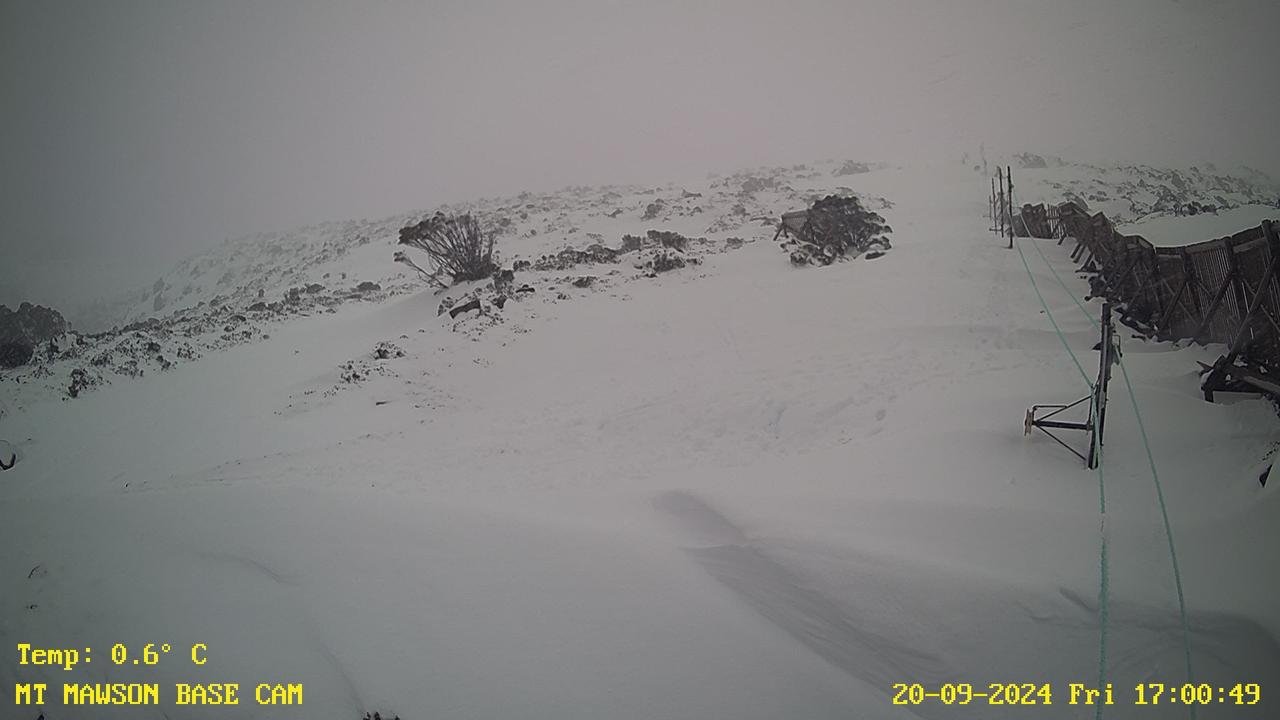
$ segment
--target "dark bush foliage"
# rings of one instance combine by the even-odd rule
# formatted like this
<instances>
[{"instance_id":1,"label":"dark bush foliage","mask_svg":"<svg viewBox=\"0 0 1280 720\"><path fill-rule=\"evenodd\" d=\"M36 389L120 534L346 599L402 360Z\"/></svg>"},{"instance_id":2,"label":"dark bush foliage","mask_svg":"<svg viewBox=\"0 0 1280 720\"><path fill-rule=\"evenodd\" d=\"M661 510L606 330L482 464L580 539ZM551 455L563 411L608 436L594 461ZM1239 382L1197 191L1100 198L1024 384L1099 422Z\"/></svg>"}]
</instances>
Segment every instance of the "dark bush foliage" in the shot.
<instances>
[{"instance_id":1,"label":"dark bush foliage","mask_svg":"<svg viewBox=\"0 0 1280 720\"><path fill-rule=\"evenodd\" d=\"M24 365L30 361L34 353L34 347L27 343L19 341L11 341L0 344L0 368L16 368Z\"/></svg>"},{"instance_id":2,"label":"dark bush foliage","mask_svg":"<svg viewBox=\"0 0 1280 720\"><path fill-rule=\"evenodd\" d=\"M674 249L684 252L687 248L690 239L675 232L668 231L650 230L646 232L648 239L655 244L659 244L665 248Z\"/></svg>"},{"instance_id":3,"label":"dark bush foliage","mask_svg":"<svg viewBox=\"0 0 1280 720\"><path fill-rule=\"evenodd\" d=\"M458 216L447 216L442 213L437 214L421 222L401 229L399 244L417 248L426 252L438 271L450 275L455 282L479 280L490 276L498 269L494 257L494 240L492 234L485 233L478 222L469 213Z\"/></svg>"},{"instance_id":4,"label":"dark bush foliage","mask_svg":"<svg viewBox=\"0 0 1280 720\"><path fill-rule=\"evenodd\" d=\"M893 231L880 215L863 207L857 197L831 195L814 202L808 213L807 219L798 236L783 242L784 249L790 250L791 259L794 264L828 264L851 253L857 255L875 244L888 248L890 243L885 235Z\"/></svg>"}]
</instances>

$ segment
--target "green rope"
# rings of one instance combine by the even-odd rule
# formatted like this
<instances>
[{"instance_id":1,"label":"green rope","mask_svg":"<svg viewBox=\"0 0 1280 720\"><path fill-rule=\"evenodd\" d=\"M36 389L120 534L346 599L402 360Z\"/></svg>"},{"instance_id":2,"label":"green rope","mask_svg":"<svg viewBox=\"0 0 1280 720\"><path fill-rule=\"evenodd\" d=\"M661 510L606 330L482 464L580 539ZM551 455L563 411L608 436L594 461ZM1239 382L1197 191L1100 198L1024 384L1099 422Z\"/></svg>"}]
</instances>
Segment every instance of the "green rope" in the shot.
<instances>
[{"instance_id":1,"label":"green rope","mask_svg":"<svg viewBox=\"0 0 1280 720\"><path fill-rule=\"evenodd\" d=\"M1120 365L1128 393L1135 412L1135 417L1146 452L1157 496L1169 549L1179 608L1182 630L1187 680L1188 684L1194 684L1190 644L1190 635L1186 612L1186 607L1180 571L1176 553L1174 540L1162 487L1142 417L1139 411L1135 393L1124 364L1121 361ZM1191 718L1196 719L1196 704L1190 704Z\"/></svg>"},{"instance_id":2,"label":"green rope","mask_svg":"<svg viewBox=\"0 0 1280 720\"><path fill-rule=\"evenodd\" d=\"M1099 617L1100 629L1099 652L1098 687L1106 687L1106 664L1108 644L1109 614L1109 572L1107 532L1106 527L1105 516L1103 514L1100 529L1101 540L1100 549ZM1103 720L1103 704L1099 703L1096 707L1095 714L1096 720Z\"/></svg>"},{"instance_id":3,"label":"green rope","mask_svg":"<svg viewBox=\"0 0 1280 720\"><path fill-rule=\"evenodd\" d=\"M1099 636L1098 688L1106 687L1109 625L1109 563L1106 521L1105 486L1102 457L1102 448L1095 433L1091 441L1091 448L1097 460L1096 471L1098 479L1100 510L1100 545L1098 611L1099 619ZM1040 290L1019 243L1014 242L1032 286L1048 319L1090 391L1094 391L1093 385L1056 321ZM1095 720L1103 720L1104 705L1098 704L1095 711ZM1091 400L1089 414L1092 423L1095 409Z\"/></svg>"},{"instance_id":4,"label":"green rope","mask_svg":"<svg viewBox=\"0 0 1280 720\"><path fill-rule=\"evenodd\" d=\"M1092 391L1093 385L1091 381L1058 325L1043 296L1040 291L1019 244L1016 244L1021 259L1036 294L1049 320L1088 388Z\"/></svg>"},{"instance_id":5,"label":"green rope","mask_svg":"<svg viewBox=\"0 0 1280 720\"><path fill-rule=\"evenodd\" d=\"M1189 626L1187 620L1185 598L1173 534L1162 487L1153 454L1134 390L1122 357L1117 354L1117 359L1123 376L1145 450L1156 492L1169 550L1179 609L1180 620L1183 638L1184 656L1188 684L1194 683L1191 655ZM1040 248L1039 243L1031 242L1043 261L1061 286L1092 325L1097 328L1097 323L1075 294L1066 284ZM1188 705L1193 720L1198 716L1195 704Z\"/></svg>"},{"instance_id":6,"label":"green rope","mask_svg":"<svg viewBox=\"0 0 1280 720\"><path fill-rule=\"evenodd\" d=\"M1092 439L1092 446L1096 454L1097 462L1096 468L1100 497L1100 548L1098 605L1099 629L1098 688L1106 687L1106 677L1109 625L1109 560L1107 527L1106 520L1103 447L1095 433ZM1099 703L1095 710L1095 720L1102 720L1104 704ZM1091 416L1093 411L1091 402Z\"/></svg>"}]
</instances>

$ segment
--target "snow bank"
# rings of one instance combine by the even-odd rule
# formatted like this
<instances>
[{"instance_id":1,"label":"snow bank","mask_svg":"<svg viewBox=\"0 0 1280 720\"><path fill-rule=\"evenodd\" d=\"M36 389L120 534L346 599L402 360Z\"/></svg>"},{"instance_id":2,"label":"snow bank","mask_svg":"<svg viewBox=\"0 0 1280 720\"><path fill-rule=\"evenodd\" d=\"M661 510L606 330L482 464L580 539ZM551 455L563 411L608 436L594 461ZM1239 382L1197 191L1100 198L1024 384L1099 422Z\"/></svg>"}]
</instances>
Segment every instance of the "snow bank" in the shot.
<instances>
[{"instance_id":1,"label":"snow bank","mask_svg":"<svg viewBox=\"0 0 1280 720\"><path fill-rule=\"evenodd\" d=\"M1203 213L1192 216L1164 215L1147 217L1135 222L1116 226L1119 232L1130 235L1134 234L1141 235L1154 245L1167 246L1186 245L1230 236L1242 230L1260 225L1263 220L1280 221L1280 208L1264 205L1246 205L1215 213Z\"/></svg>"}]
</instances>

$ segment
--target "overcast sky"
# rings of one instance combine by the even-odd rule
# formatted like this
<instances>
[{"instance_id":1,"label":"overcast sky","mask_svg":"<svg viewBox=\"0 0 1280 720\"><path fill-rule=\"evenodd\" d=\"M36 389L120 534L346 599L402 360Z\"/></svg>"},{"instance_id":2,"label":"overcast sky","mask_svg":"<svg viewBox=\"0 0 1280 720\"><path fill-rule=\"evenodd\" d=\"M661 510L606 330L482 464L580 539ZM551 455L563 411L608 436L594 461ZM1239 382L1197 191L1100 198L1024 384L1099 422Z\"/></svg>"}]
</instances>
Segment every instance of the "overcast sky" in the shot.
<instances>
[{"instance_id":1,"label":"overcast sky","mask_svg":"<svg viewBox=\"0 0 1280 720\"><path fill-rule=\"evenodd\" d=\"M0 0L0 303L25 299L58 305L123 287L145 285L172 263L224 238L335 219L377 217L474 197L603 182L664 182L763 164L792 164L830 157L897 160L915 156L956 157L985 141L988 149L1063 154L1069 159L1254 166L1279 178L1280 2L1269 0L872 0L758 2L521 0L516 2L128 1Z\"/></svg>"}]
</instances>

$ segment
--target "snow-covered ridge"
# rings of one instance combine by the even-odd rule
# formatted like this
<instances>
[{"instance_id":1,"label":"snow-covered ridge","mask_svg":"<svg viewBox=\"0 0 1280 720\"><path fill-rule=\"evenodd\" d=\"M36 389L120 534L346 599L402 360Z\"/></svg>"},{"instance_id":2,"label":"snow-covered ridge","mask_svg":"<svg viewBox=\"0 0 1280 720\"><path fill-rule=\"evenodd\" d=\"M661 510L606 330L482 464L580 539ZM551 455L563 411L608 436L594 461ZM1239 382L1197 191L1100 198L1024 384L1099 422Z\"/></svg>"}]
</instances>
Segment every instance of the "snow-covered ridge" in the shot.
<instances>
[{"instance_id":1,"label":"snow-covered ridge","mask_svg":"<svg viewBox=\"0 0 1280 720\"><path fill-rule=\"evenodd\" d=\"M284 233L263 233L223 243L207 252L183 261L127 303L120 324L107 332L70 334L39 350L30 366L6 373L8 402L17 408L38 398L69 398L120 377L134 378L237 345L267 339L278 323L335 311L348 302L380 302L406 293L430 290L414 274L392 260L400 229L436 211L475 213L498 237L498 255L505 268L518 268L516 287L544 289L539 302L568 300L565 291L574 283L606 293L617 280L632 278L673 266L637 245L635 255L619 254L598 276L586 270L567 277L576 253L586 248L610 246L621 251L628 236L642 240L652 233L675 233L690 240L681 250L695 266L706 253L716 253L770 236L779 213L803 207L826 193L855 193L845 179L885 168L883 164L827 161L813 166L759 168L685 184L656 187L572 186L554 192L485 199L382 219L324 223ZM479 296L477 284L462 284L441 299L441 313L459 299ZM873 209L891 206L886 199L866 197ZM495 322L496 314L488 313L475 326Z\"/></svg>"},{"instance_id":2,"label":"snow-covered ridge","mask_svg":"<svg viewBox=\"0 0 1280 720\"><path fill-rule=\"evenodd\" d=\"M617 284L651 272L656 258L646 253L614 258L617 267L571 270L575 253L594 247L621 250L626 237L645 238L652 232L672 232L691 239L689 264L697 265L703 257L771 237L782 212L803 208L827 194L859 194L873 211L891 210L893 202L874 193L874 177L891 165L827 159L818 163L748 169L686 183L657 186L570 186L557 191L488 198L375 220L331 222L282 233L263 233L225 242L207 252L184 260L126 303L114 330L93 334L73 334L39 350L30 366L6 373L7 402L17 408L38 398L69 397L121 377L134 378L237 345L267 339L279 323L334 311L349 302L382 302L400 295L428 290L405 266L391 262L400 229L437 211L474 213L498 235L497 251L503 267L518 268L512 289L524 286L523 298L540 289L536 302L558 302L589 286L593 292L617 292ZM1260 176L1249 179L1193 168L1184 171L1135 166L1104 168L1018 154L1014 177L1020 199L1082 197L1092 208L1116 212L1119 218L1153 217L1194 201L1224 209L1270 197L1277 189ZM439 304L441 313L456 301L481 297L481 288L468 284L448 293ZM484 312L476 330L501 318L501 312Z\"/></svg>"},{"instance_id":3,"label":"snow-covered ridge","mask_svg":"<svg viewBox=\"0 0 1280 720\"><path fill-rule=\"evenodd\" d=\"M1081 201L1092 212L1102 212L1119 226L1153 216L1174 215L1193 203L1219 212L1249 205L1280 206L1280 184L1261 172L1245 170L1243 175L1225 174L1210 166L1179 169L1159 168L1143 165L1102 166L1085 164L1049 164L1045 167L1013 167L1012 172L1018 201L1029 203L1056 203L1065 200ZM1148 237L1153 244L1182 244L1155 237Z\"/></svg>"},{"instance_id":4,"label":"snow-covered ridge","mask_svg":"<svg viewBox=\"0 0 1280 720\"><path fill-rule=\"evenodd\" d=\"M720 236L774 222L781 211L800 208L825 193L847 191L852 177L888 167L885 163L828 160L807 165L750 169L699 181L648 188L635 186L569 187L554 192L530 193L438 207L377 220L352 220L305 227L290 232L258 234L228 241L205 253L184 260L150 286L135 293L132 301L118 312L120 326L204 304L259 298L278 299L291 287L325 282L344 271L351 279L391 284L409 275L389 262L385 247L396 242L398 230L437 211L471 212L503 223L500 250L509 260L556 251L567 245L585 245L581 238L595 232L608 245L627 233L643 235L647 229L673 230L691 236ZM1280 201L1280 185L1256 170L1237 177L1211 168L1165 169L1146 166L1103 166L1066 163L1054 157L1042 167L1015 167L1019 196L1029 202L1082 198L1094 212L1100 210L1120 224L1155 214L1170 213L1192 201L1225 209L1246 205L1274 205ZM1037 155L1014 155L1014 162L1038 165L1045 161Z\"/></svg>"}]
</instances>

